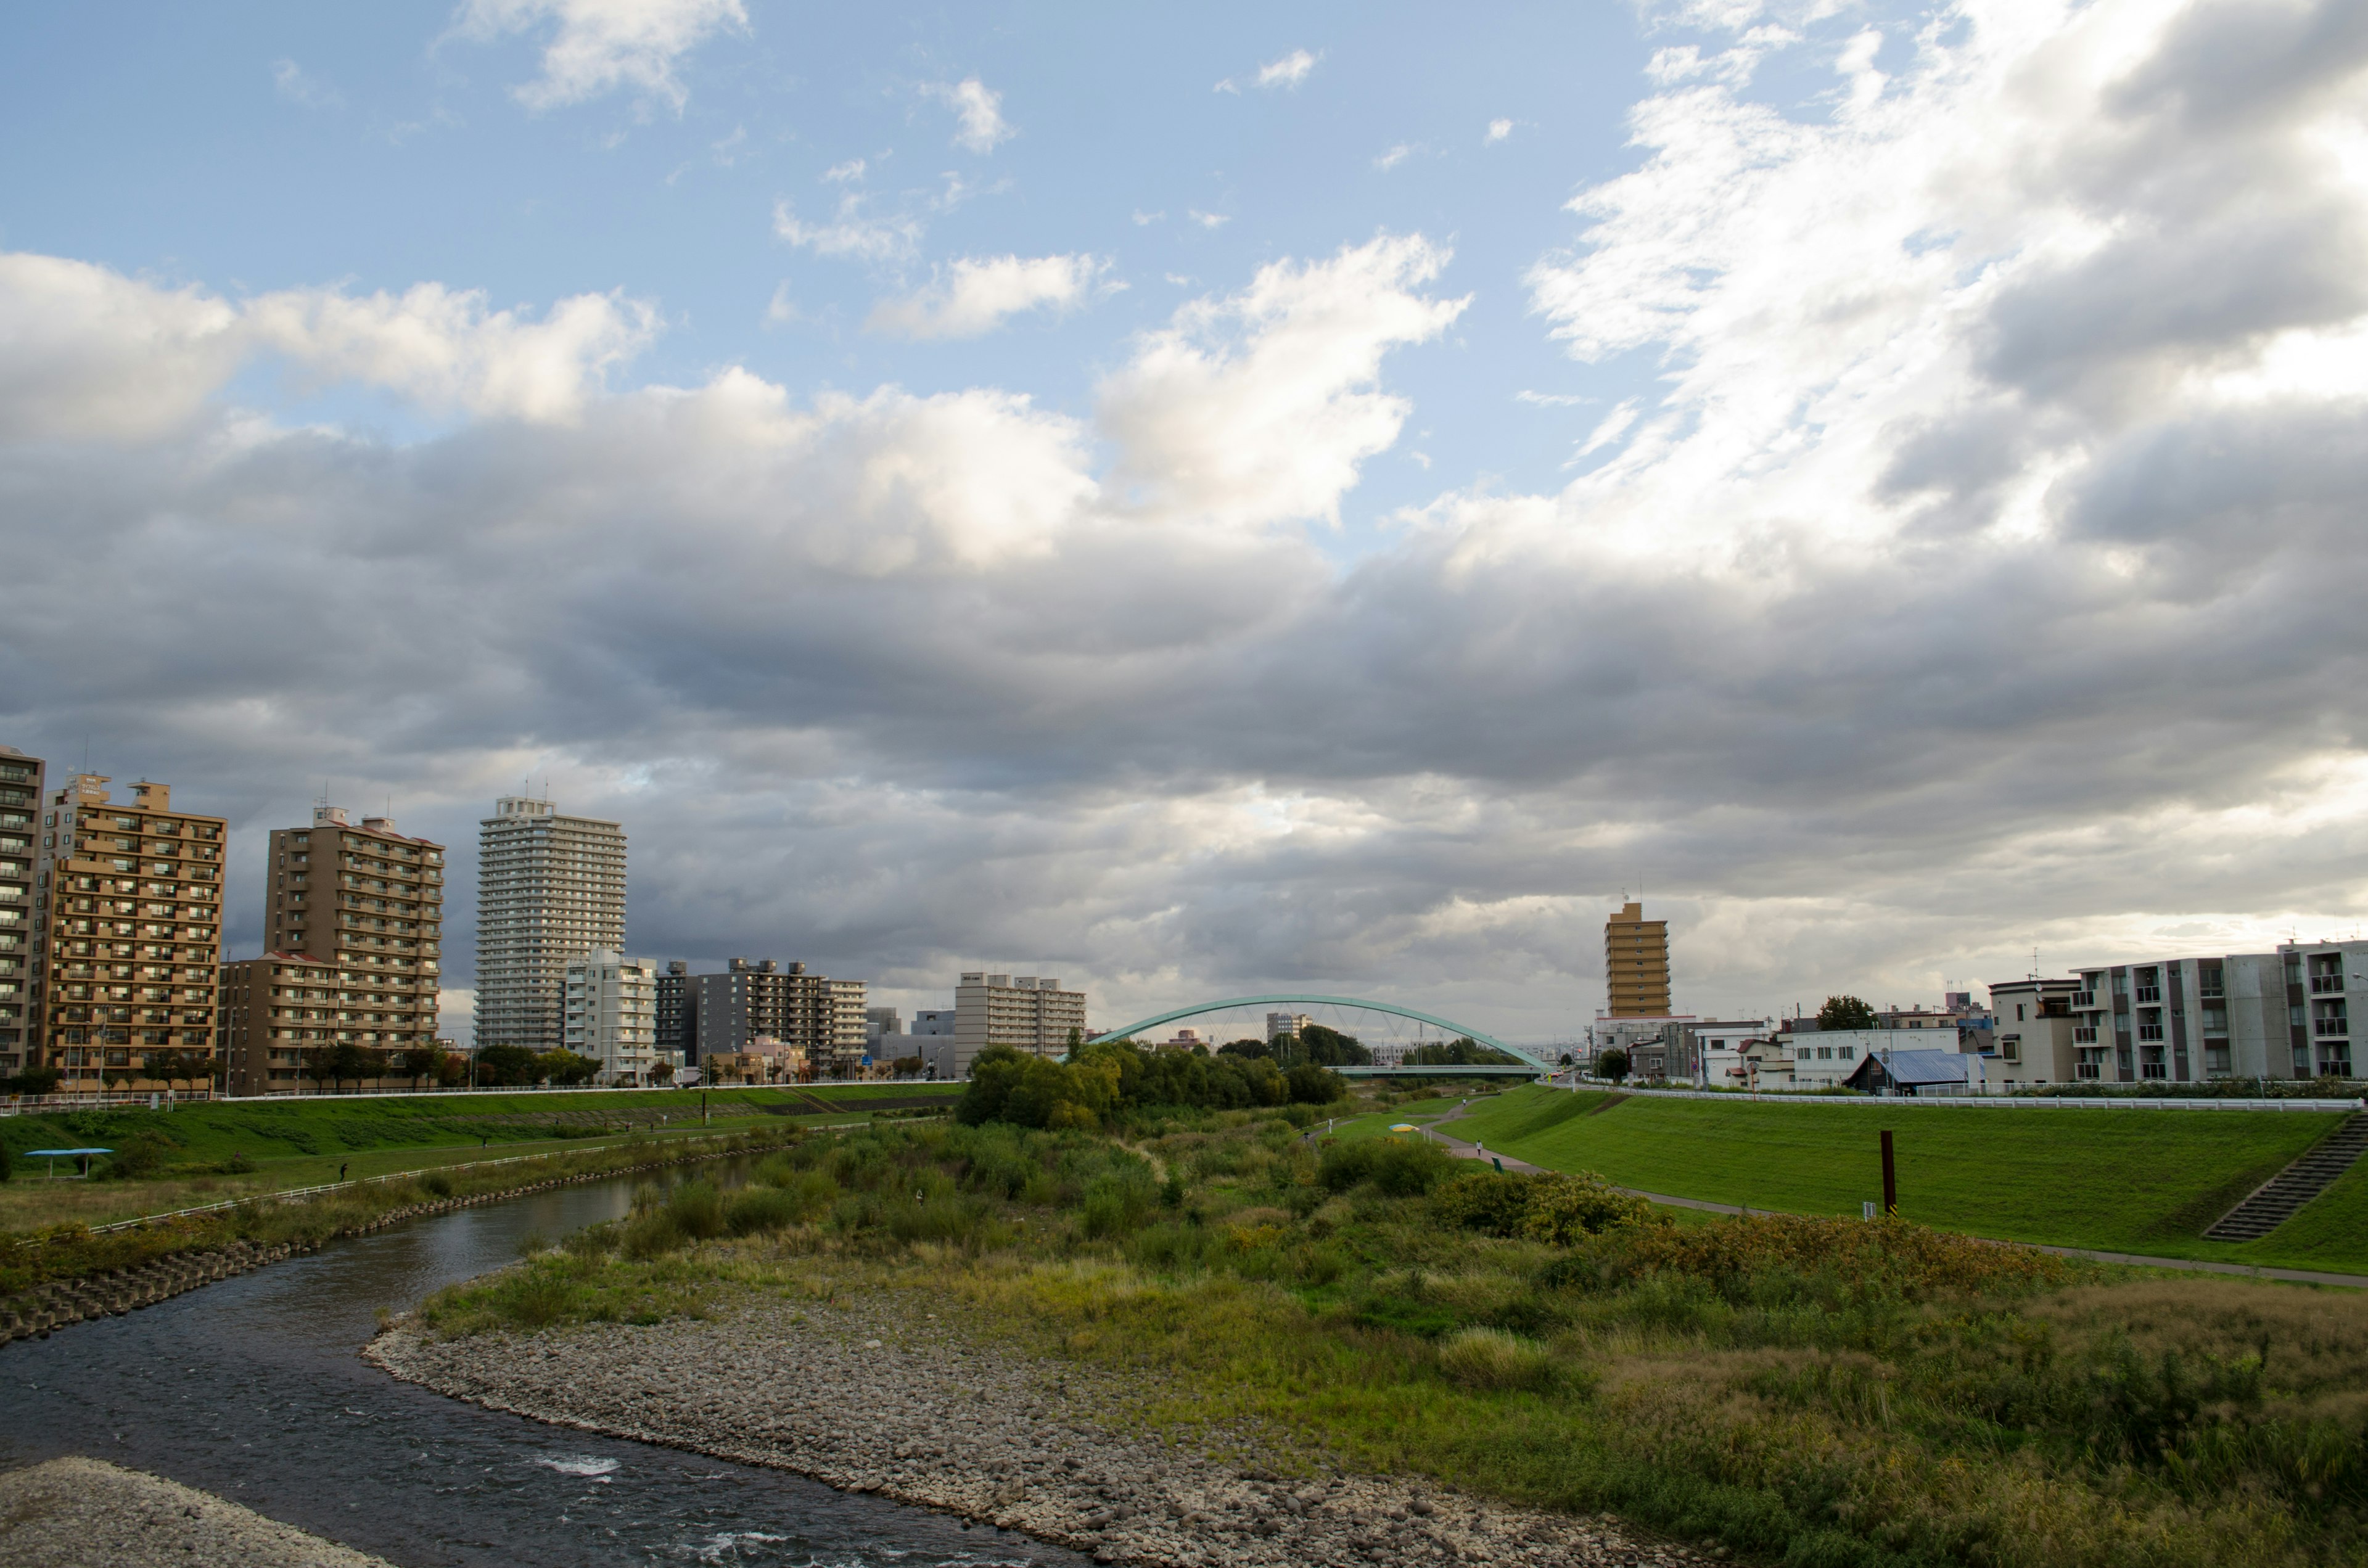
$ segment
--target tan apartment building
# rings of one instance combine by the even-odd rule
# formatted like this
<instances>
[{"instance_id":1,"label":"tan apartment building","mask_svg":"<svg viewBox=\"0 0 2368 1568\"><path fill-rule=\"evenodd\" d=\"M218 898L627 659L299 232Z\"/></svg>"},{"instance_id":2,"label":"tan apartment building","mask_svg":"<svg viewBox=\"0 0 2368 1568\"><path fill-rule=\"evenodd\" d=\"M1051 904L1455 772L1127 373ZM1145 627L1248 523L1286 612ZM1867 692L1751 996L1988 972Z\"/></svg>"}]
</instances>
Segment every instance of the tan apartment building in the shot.
<instances>
[{"instance_id":1,"label":"tan apartment building","mask_svg":"<svg viewBox=\"0 0 2368 1568\"><path fill-rule=\"evenodd\" d=\"M507 796L497 801L495 815L481 822L476 957L475 1046L513 1045L541 1053L564 1045L564 975L569 961L593 950L624 950L628 842L618 822L558 814L548 801Z\"/></svg>"},{"instance_id":2,"label":"tan apartment building","mask_svg":"<svg viewBox=\"0 0 2368 1568\"><path fill-rule=\"evenodd\" d=\"M339 967L301 953L273 952L253 959L221 964L221 1050L226 1092L233 1096L299 1093L318 1085L307 1074L308 1058L329 1040L339 990Z\"/></svg>"},{"instance_id":3,"label":"tan apartment building","mask_svg":"<svg viewBox=\"0 0 2368 1568\"><path fill-rule=\"evenodd\" d=\"M31 1000L37 982L37 953L33 941L36 881L35 836L45 776L44 762L14 748L0 745L0 1078L38 1063L29 1056Z\"/></svg>"},{"instance_id":4,"label":"tan apartment building","mask_svg":"<svg viewBox=\"0 0 2368 1568\"><path fill-rule=\"evenodd\" d=\"M1992 1036L1997 1061L1993 1076L2009 1089L2080 1081L2073 1001L2082 988L2079 981L2068 979L2027 979L1989 985L1994 1027Z\"/></svg>"},{"instance_id":5,"label":"tan apartment building","mask_svg":"<svg viewBox=\"0 0 2368 1568\"><path fill-rule=\"evenodd\" d=\"M1667 922L1645 920L1640 902L1630 902L1607 918L1604 937L1608 1017L1664 1017L1671 1016L1671 994Z\"/></svg>"},{"instance_id":6,"label":"tan apartment building","mask_svg":"<svg viewBox=\"0 0 2368 1568\"><path fill-rule=\"evenodd\" d=\"M210 1080L214 1067L225 819L172 810L168 785L135 782L131 802L113 801L104 775L78 774L42 798L34 895L32 1051L61 1073L60 1092L91 1092L114 1084L160 1089L188 1083L192 1068Z\"/></svg>"},{"instance_id":7,"label":"tan apartment building","mask_svg":"<svg viewBox=\"0 0 2368 1568\"><path fill-rule=\"evenodd\" d=\"M341 807L316 806L311 825L270 833L265 917L267 953L299 955L331 967L328 1004L318 1017L281 1021L268 1048L283 1056L342 1043L386 1053L432 1048L438 1034L445 848L438 843L400 834L390 817L366 817L357 825Z\"/></svg>"},{"instance_id":8,"label":"tan apartment building","mask_svg":"<svg viewBox=\"0 0 2368 1568\"><path fill-rule=\"evenodd\" d=\"M1004 1045L1055 1060L1068 1052L1073 1033L1081 1040L1086 1024L1087 996L1083 992L1063 990L1057 978L969 971L962 973L955 994L955 1048L951 1076L966 1077L976 1056L993 1045Z\"/></svg>"}]
</instances>

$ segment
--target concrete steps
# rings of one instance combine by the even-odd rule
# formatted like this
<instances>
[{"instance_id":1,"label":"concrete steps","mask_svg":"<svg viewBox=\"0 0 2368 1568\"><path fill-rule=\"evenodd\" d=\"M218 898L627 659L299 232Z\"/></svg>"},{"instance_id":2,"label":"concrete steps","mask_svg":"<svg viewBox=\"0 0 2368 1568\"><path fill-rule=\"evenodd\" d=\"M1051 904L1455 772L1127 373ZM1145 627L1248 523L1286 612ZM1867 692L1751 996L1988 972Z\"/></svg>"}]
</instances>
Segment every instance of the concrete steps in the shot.
<instances>
[{"instance_id":1,"label":"concrete steps","mask_svg":"<svg viewBox=\"0 0 2368 1568\"><path fill-rule=\"evenodd\" d=\"M2250 1241L2269 1233L2349 1169L2368 1149L2368 1113L2355 1114L2203 1232L2207 1239L2232 1242Z\"/></svg>"}]
</instances>

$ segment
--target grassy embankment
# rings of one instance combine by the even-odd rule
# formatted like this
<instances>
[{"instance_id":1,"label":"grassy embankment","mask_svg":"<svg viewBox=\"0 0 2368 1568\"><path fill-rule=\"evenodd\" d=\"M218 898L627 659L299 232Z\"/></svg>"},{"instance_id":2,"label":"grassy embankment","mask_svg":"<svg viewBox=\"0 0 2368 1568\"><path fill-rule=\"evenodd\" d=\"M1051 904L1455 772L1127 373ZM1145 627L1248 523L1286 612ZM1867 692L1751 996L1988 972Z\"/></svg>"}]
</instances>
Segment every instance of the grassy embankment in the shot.
<instances>
[{"instance_id":1,"label":"grassy embankment","mask_svg":"<svg viewBox=\"0 0 2368 1568\"><path fill-rule=\"evenodd\" d=\"M1520 1087L1475 1105L1446 1131L1550 1170L1593 1170L1622 1185L1666 1194L1804 1214L1857 1214L1863 1200L1881 1198L1879 1131L1894 1131L1901 1215L1923 1223L1986 1237L2266 1266L2368 1273L2368 1169L2356 1168L2270 1236L2243 1245L2206 1242L2200 1232L2343 1119L2342 1113L2073 1109L1984 1109L1898 1104L1878 1108L1668 1099Z\"/></svg>"},{"instance_id":2,"label":"grassy embankment","mask_svg":"<svg viewBox=\"0 0 2368 1568\"><path fill-rule=\"evenodd\" d=\"M928 1098L951 1099L958 1085L890 1084L707 1091L704 1125L700 1091L344 1097L199 1102L168 1112L131 1109L44 1112L0 1118L0 1144L15 1154L13 1178L0 1185L0 1233L34 1232L66 1222L96 1226L205 1204L335 1182L342 1167L354 1179L543 1151L556 1139L605 1147L631 1135L666 1138L773 1123L783 1117L814 1121L860 1119L874 1107ZM24 1149L94 1146L128 1150L144 1136L156 1141L148 1171L133 1179L47 1180L49 1162L23 1160Z\"/></svg>"},{"instance_id":3,"label":"grassy embankment","mask_svg":"<svg viewBox=\"0 0 2368 1568\"><path fill-rule=\"evenodd\" d=\"M752 1292L807 1299L883 1290L951 1320L932 1326L1041 1357L1113 1368L1134 1396L1112 1419L1287 1470L1321 1462L1429 1477L1486 1495L1573 1511L1612 1510L1674 1534L1803 1568L1949 1563L1997 1568L2283 1568L2367 1562L2368 1299L2230 1279L2128 1276L1897 1221L1732 1220L1679 1228L1573 1180L1452 1173L1436 1149L1402 1140L1309 1146L1305 1113L1228 1112L1154 1119L1129 1129L1139 1154L1103 1136L919 1123L803 1139L732 1193L700 1180L649 1191L632 1217L424 1304L422 1323L445 1334L711 1313Z\"/></svg>"}]
</instances>

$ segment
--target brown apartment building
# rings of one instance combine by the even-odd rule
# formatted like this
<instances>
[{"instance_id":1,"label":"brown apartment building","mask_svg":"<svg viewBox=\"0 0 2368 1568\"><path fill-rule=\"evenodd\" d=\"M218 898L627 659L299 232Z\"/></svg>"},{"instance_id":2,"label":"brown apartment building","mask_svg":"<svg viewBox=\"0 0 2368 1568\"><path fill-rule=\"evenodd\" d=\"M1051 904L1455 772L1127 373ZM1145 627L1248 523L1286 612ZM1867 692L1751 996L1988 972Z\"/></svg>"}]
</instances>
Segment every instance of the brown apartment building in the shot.
<instances>
[{"instance_id":1,"label":"brown apartment building","mask_svg":"<svg viewBox=\"0 0 2368 1568\"><path fill-rule=\"evenodd\" d=\"M1611 1018L1668 1017L1671 1013L1671 994L1667 922L1645 920L1640 902L1630 902L1607 918L1604 934L1608 1004L1605 1014Z\"/></svg>"},{"instance_id":2,"label":"brown apartment building","mask_svg":"<svg viewBox=\"0 0 2368 1568\"><path fill-rule=\"evenodd\" d=\"M133 784L131 802L113 801L105 777L85 773L42 797L39 832L32 949L38 967L30 1027L42 1062L61 1071L61 1092L87 1092L116 1085L160 1089L212 1076L216 1043L216 989L226 822L222 818L173 811L167 785L144 781Z\"/></svg>"},{"instance_id":3,"label":"brown apartment building","mask_svg":"<svg viewBox=\"0 0 2368 1568\"><path fill-rule=\"evenodd\" d=\"M37 982L32 937L35 904L35 827L44 779L44 763L11 747L0 746L0 1077L36 1064L28 1056L31 996Z\"/></svg>"},{"instance_id":4,"label":"brown apartment building","mask_svg":"<svg viewBox=\"0 0 2368 1568\"><path fill-rule=\"evenodd\" d=\"M367 817L357 826L341 807L320 806L310 827L274 830L269 838L264 957L224 965L224 1019L233 1094L284 1093L319 1085L309 1068L313 1053L344 1042L383 1054L434 1048L437 1038L444 846L398 833L391 818ZM399 1067L388 1082L409 1081Z\"/></svg>"}]
</instances>

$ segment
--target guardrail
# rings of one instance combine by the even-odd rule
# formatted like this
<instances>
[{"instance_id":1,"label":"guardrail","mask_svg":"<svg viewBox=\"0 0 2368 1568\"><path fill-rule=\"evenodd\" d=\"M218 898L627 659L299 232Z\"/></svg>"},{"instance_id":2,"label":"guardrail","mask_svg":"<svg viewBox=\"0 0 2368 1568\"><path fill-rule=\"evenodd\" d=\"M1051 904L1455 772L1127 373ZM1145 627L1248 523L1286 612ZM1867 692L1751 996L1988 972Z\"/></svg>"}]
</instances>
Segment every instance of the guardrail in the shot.
<instances>
[{"instance_id":1,"label":"guardrail","mask_svg":"<svg viewBox=\"0 0 2368 1568\"><path fill-rule=\"evenodd\" d=\"M2276 1098L1962 1095L1883 1096L1858 1095L1833 1095L1797 1091L1717 1091L1626 1087L1598 1080L1553 1085L1571 1089L1603 1088L1632 1096L1733 1102L1864 1106L1896 1108L1906 1105L2008 1108L2071 1108L2267 1111L2358 1111L2368 1108L2363 1098Z\"/></svg>"}]
</instances>

